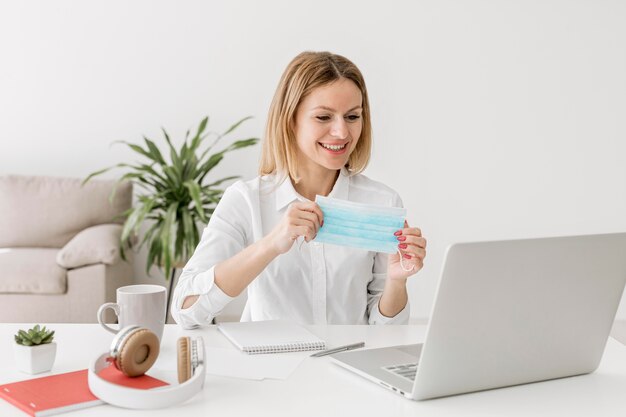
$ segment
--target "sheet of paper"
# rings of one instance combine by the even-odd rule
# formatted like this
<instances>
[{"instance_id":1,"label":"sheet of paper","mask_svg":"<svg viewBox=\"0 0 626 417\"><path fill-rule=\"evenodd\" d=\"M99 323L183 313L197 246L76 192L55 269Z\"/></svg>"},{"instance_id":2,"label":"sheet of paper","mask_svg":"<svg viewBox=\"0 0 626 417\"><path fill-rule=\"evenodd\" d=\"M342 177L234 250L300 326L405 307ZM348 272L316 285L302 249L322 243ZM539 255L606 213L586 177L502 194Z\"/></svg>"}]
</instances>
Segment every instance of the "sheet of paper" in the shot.
<instances>
[{"instance_id":1,"label":"sheet of paper","mask_svg":"<svg viewBox=\"0 0 626 417\"><path fill-rule=\"evenodd\" d=\"M225 376L252 380L275 379L287 379L312 352L301 352L248 355L234 348L205 348L204 355L207 375ZM176 381L176 374L175 363L172 367L171 362L159 359L148 374L169 381Z\"/></svg>"},{"instance_id":2,"label":"sheet of paper","mask_svg":"<svg viewBox=\"0 0 626 417\"><path fill-rule=\"evenodd\" d=\"M257 380L261 380L267 378L284 380L290 376L311 352L301 352L249 355L235 349L219 348L206 348L205 352L206 370L207 374Z\"/></svg>"}]
</instances>

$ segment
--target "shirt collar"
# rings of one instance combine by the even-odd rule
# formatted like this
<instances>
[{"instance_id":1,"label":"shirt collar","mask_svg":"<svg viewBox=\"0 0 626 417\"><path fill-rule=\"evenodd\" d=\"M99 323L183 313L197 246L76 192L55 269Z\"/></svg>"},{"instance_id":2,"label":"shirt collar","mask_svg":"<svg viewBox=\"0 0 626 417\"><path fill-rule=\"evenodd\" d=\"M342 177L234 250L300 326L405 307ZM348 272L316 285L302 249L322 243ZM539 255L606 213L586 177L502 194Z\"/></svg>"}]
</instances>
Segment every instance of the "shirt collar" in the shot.
<instances>
[{"instance_id":1,"label":"shirt collar","mask_svg":"<svg viewBox=\"0 0 626 417\"><path fill-rule=\"evenodd\" d=\"M304 197L298 194L294 188L292 182L288 176L282 183L277 186L276 191L276 210L279 211L292 202L296 200L304 201ZM340 171L339 175L329 195L329 197L337 198L347 200L348 198L348 191L350 179L348 170L344 167Z\"/></svg>"}]
</instances>

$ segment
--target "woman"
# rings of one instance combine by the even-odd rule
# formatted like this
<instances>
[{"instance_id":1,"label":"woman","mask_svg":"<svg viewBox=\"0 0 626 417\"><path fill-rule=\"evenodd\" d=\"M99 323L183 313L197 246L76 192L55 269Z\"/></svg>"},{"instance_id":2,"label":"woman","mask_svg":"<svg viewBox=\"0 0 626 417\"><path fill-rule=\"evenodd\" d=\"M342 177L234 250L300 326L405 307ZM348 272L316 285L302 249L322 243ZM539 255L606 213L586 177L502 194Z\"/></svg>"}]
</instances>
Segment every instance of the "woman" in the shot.
<instances>
[{"instance_id":1,"label":"woman","mask_svg":"<svg viewBox=\"0 0 626 417\"><path fill-rule=\"evenodd\" d=\"M260 176L248 182L239 181L226 190L211 219L194 254L181 275L173 297L172 313L177 322L187 328L209 323L231 300L247 288L248 298L241 320L289 319L304 324L368 324L408 323L409 313L406 280L422 268L425 255L426 242L419 229L406 226L396 232L399 253L392 255L333 245L326 245L313 241L323 222L323 213L314 201L317 195L370 204L401 207L401 199L395 191L360 174L369 162L371 146L370 111L365 83L359 69L347 58L326 52L303 52L291 62L283 74L270 108L260 167ZM404 257L404 264L411 268L402 268L400 256Z\"/></svg>"}]
</instances>

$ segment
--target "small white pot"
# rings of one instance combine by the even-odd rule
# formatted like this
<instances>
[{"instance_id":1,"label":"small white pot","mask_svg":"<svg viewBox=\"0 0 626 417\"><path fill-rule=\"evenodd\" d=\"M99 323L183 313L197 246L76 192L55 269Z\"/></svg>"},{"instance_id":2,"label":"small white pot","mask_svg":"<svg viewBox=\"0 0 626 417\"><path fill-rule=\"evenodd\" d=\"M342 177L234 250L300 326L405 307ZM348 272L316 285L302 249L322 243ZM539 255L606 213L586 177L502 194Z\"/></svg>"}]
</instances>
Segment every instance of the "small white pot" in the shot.
<instances>
[{"instance_id":1,"label":"small white pot","mask_svg":"<svg viewBox=\"0 0 626 417\"><path fill-rule=\"evenodd\" d=\"M15 363L18 369L23 372L34 374L50 371L54 363L56 352L56 345L55 341L50 343L33 346L25 346L15 343L13 344L14 348Z\"/></svg>"}]
</instances>

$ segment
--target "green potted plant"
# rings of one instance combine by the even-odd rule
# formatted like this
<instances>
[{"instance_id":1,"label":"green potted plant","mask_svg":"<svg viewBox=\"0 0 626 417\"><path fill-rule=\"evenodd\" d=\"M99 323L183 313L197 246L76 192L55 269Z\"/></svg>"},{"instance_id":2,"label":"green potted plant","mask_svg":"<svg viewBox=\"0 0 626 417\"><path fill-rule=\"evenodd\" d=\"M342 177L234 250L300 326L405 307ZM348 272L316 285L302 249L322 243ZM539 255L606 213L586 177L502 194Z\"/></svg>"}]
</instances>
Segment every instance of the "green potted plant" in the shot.
<instances>
[{"instance_id":1,"label":"green potted plant","mask_svg":"<svg viewBox=\"0 0 626 417\"><path fill-rule=\"evenodd\" d=\"M55 331L51 330L47 330L45 326L42 329L38 324L27 330L19 330L14 337L15 341L14 346L15 361L16 365L21 371L32 374L46 372L52 369L56 354L56 344L53 340Z\"/></svg>"},{"instance_id":2,"label":"green potted plant","mask_svg":"<svg viewBox=\"0 0 626 417\"><path fill-rule=\"evenodd\" d=\"M140 242L138 249L144 245L148 246L146 269L149 276L152 265L162 268L169 282L166 317L169 310L176 269L183 267L191 256L200 240L199 224L207 224L224 191L222 184L240 176L232 176L219 179L210 179L209 173L224 157L226 153L256 144L260 139L252 138L237 140L217 152L211 153L221 139L232 132L250 117L243 118L234 124L223 133L205 132L208 122L207 116L200 123L192 138L189 129L182 144L178 150L174 147L166 130L162 128L166 149L169 153L169 161L163 156L164 152L151 140L144 136L142 144L136 144L125 141L120 141L145 160L134 164L122 163L91 173L83 183L96 176L115 168L124 168L128 171L118 181L131 181L136 189L141 190L137 198L137 203L124 214L126 218L121 238L120 247L121 255L125 260L124 249L131 246L143 223L148 223L147 230ZM205 143L208 138L213 138L212 142L204 147Z\"/></svg>"}]
</instances>

